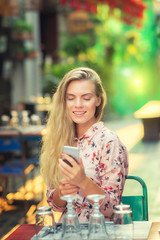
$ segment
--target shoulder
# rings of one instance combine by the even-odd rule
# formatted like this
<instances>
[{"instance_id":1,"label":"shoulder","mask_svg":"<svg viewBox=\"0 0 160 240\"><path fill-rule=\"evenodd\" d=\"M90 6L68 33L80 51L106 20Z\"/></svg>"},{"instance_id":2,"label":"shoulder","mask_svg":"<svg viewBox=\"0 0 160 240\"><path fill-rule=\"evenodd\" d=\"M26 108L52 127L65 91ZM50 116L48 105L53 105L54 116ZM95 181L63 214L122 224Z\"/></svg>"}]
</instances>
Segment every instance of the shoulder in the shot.
<instances>
[{"instance_id":1,"label":"shoulder","mask_svg":"<svg viewBox=\"0 0 160 240\"><path fill-rule=\"evenodd\" d=\"M104 122L103 124L102 122L101 127L97 133L96 135L98 135L95 137L104 142L107 142L116 141L114 142L118 141L119 143L119 138L117 134L115 134L117 133L113 131L108 128L104 125Z\"/></svg>"}]
</instances>

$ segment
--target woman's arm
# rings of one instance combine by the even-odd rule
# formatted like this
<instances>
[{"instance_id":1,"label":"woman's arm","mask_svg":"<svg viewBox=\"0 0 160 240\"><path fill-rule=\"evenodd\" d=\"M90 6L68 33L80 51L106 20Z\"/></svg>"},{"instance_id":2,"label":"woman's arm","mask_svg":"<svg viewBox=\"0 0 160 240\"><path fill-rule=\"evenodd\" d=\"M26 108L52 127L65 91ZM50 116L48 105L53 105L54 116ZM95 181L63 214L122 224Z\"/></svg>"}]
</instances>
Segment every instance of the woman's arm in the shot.
<instances>
[{"instance_id":1,"label":"woman's arm","mask_svg":"<svg viewBox=\"0 0 160 240\"><path fill-rule=\"evenodd\" d=\"M47 201L50 206L52 206L55 211L64 211L64 210L66 206L66 201L63 201L61 198L61 196L71 194L76 194L78 190L78 187L73 185L66 182L64 183L61 181L60 180L59 188L55 189L51 186L48 186L47 191Z\"/></svg>"},{"instance_id":2,"label":"woman's arm","mask_svg":"<svg viewBox=\"0 0 160 240\"><path fill-rule=\"evenodd\" d=\"M103 214L107 217L111 217L112 212L113 214L113 209L115 205L120 204L124 187L126 177L128 173L128 154L125 146L122 144L117 136L115 136L103 149L102 158L100 162L99 169L99 174L100 178L101 186L104 190L106 194L105 198L101 204L100 209Z\"/></svg>"}]
</instances>

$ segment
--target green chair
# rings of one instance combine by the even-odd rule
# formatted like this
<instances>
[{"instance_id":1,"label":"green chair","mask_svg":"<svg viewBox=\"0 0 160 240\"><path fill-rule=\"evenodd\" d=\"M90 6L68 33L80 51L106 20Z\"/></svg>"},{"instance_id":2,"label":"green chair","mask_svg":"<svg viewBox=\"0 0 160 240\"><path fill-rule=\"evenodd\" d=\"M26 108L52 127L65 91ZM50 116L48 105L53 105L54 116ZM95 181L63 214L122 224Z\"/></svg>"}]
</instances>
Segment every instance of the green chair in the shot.
<instances>
[{"instance_id":1,"label":"green chair","mask_svg":"<svg viewBox=\"0 0 160 240\"><path fill-rule=\"evenodd\" d=\"M148 221L148 200L147 191L147 187L145 183L140 177L133 175L128 175L127 177L127 181L134 180L135 180L141 184L142 189L142 193L141 195L129 196L122 196L122 203L130 205L132 212L133 216L133 220L136 221Z\"/></svg>"}]
</instances>

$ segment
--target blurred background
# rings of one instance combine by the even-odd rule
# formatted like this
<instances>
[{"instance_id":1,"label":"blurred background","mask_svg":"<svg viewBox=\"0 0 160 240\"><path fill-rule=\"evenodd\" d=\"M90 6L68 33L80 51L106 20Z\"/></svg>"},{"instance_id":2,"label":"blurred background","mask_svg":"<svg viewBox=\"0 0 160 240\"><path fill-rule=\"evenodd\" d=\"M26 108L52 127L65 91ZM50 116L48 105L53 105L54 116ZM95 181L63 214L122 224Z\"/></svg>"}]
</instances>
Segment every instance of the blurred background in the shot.
<instances>
[{"instance_id":1,"label":"blurred background","mask_svg":"<svg viewBox=\"0 0 160 240\"><path fill-rule=\"evenodd\" d=\"M149 189L149 215L151 220L156 220L160 218L160 189L158 183L160 179L158 171L160 164L160 143L159 139L160 127L160 0L155 0L0 0L0 7L0 128L9 125L13 127L17 124L24 126L31 125L35 121L37 125L45 127L47 113L50 108L51 98L64 74L73 68L81 66L91 67L100 75L108 97L108 102L104 114L103 119L108 127L116 131L128 148L130 160L130 173L138 175L144 179ZM11 195L12 186L4 197L3 183L0 186L1 197L0 226L0 235L4 235L16 225L25 222L30 223L34 221L37 204L45 204L45 187L39 173L39 167L37 163L34 177L28 177L28 184L32 190L36 186L34 194L27 198L28 206L24 217L24 202L19 201L22 195ZM39 156L40 146L40 139L36 143L27 145L29 151ZM0 155L1 165L5 159ZM18 116L19 122L13 121ZM19 178L19 184L24 187ZM16 220L11 218L16 215Z\"/></svg>"}]
</instances>

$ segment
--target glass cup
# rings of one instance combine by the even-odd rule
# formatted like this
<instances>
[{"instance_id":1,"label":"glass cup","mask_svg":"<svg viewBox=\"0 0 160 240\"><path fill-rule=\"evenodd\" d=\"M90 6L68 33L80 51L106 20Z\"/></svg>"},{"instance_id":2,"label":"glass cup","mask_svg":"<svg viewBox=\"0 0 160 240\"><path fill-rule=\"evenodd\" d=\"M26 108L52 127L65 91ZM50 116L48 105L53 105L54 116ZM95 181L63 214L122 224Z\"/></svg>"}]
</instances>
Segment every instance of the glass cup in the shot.
<instances>
[{"instance_id":1,"label":"glass cup","mask_svg":"<svg viewBox=\"0 0 160 240\"><path fill-rule=\"evenodd\" d=\"M25 110L23 110L22 113L22 121L21 122L22 126L23 126L26 127L24 126L29 126L30 123L29 112Z\"/></svg>"},{"instance_id":2,"label":"glass cup","mask_svg":"<svg viewBox=\"0 0 160 240\"><path fill-rule=\"evenodd\" d=\"M2 126L9 126L10 118L10 117L4 114L1 116L1 122Z\"/></svg>"},{"instance_id":3,"label":"glass cup","mask_svg":"<svg viewBox=\"0 0 160 240\"><path fill-rule=\"evenodd\" d=\"M66 196L62 196L61 199L67 201L67 208L68 210L66 214L63 218L62 227L62 239L70 239L68 240L75 239L80 239L82 238L81 234L81 230L78 217L74 211L73 210L72 202L76 199L77 195L64 195Z\"/></svg>"},{"instance_id":4,"label":"glass cup","mask_svg":"<svg viewBox=\"0 0 160 240\"><path fill-rule=\"evenodd\" d=\"M123 204L115 206L114 211L114 215L113 219L115 235L115 239L122 240L132 240L133 238L133 223L132 212L129 205L124 205Z\"/></svg>"},{"instance_id":5,"label":"glass cup","mask_svg":"<svg viewBox=\"0 0 160 240\"><path fill-rule=\"evenodd\" d=\"M41 120L39 116L35 114L32 114L30 118L31 118L31 124L34 125L41 125Z\"/></svg>"},{"instance_id":6,"label":"glass cup","mask_svg":"<svg viewBox=\"0 0 160 240\"><path fill-rule=\"evenodd\" d=\"M10 125L14 127L18 127L19 123L18 112L13 110L12 109L11 114Z\"/></svg>"},{"instance_id":7,"label":"glass cup","mask_svg":"<svg viewBox=\"0 0 160 240\"><path fill-rule=\"evenodd\" d=\"M47 239L47 235L52 232L53 233L54 233L54 229L55 225L54 217L52 212L52 208L48 206L42 206L37 208L36 217L36 239L38 240Z\"/></svg>"},{"instance_id":8,"label":"glass cup","mask_svg":"<svg viewBox=\"0 0 160 240\"><path fill-rule=\"evenodd\" d=\"M94 203L94 211L92 215L90 217L88 229L88 238L89 240L92 239L96 240L97 239L108 239L108 235L106 231L105 219L103 214L99 211L99 201L102 199L104 199L105 195L99 194L95 194L91 195L88 195L87 198L88 199L93 201Z\"/></svg>"}]
</instances>

